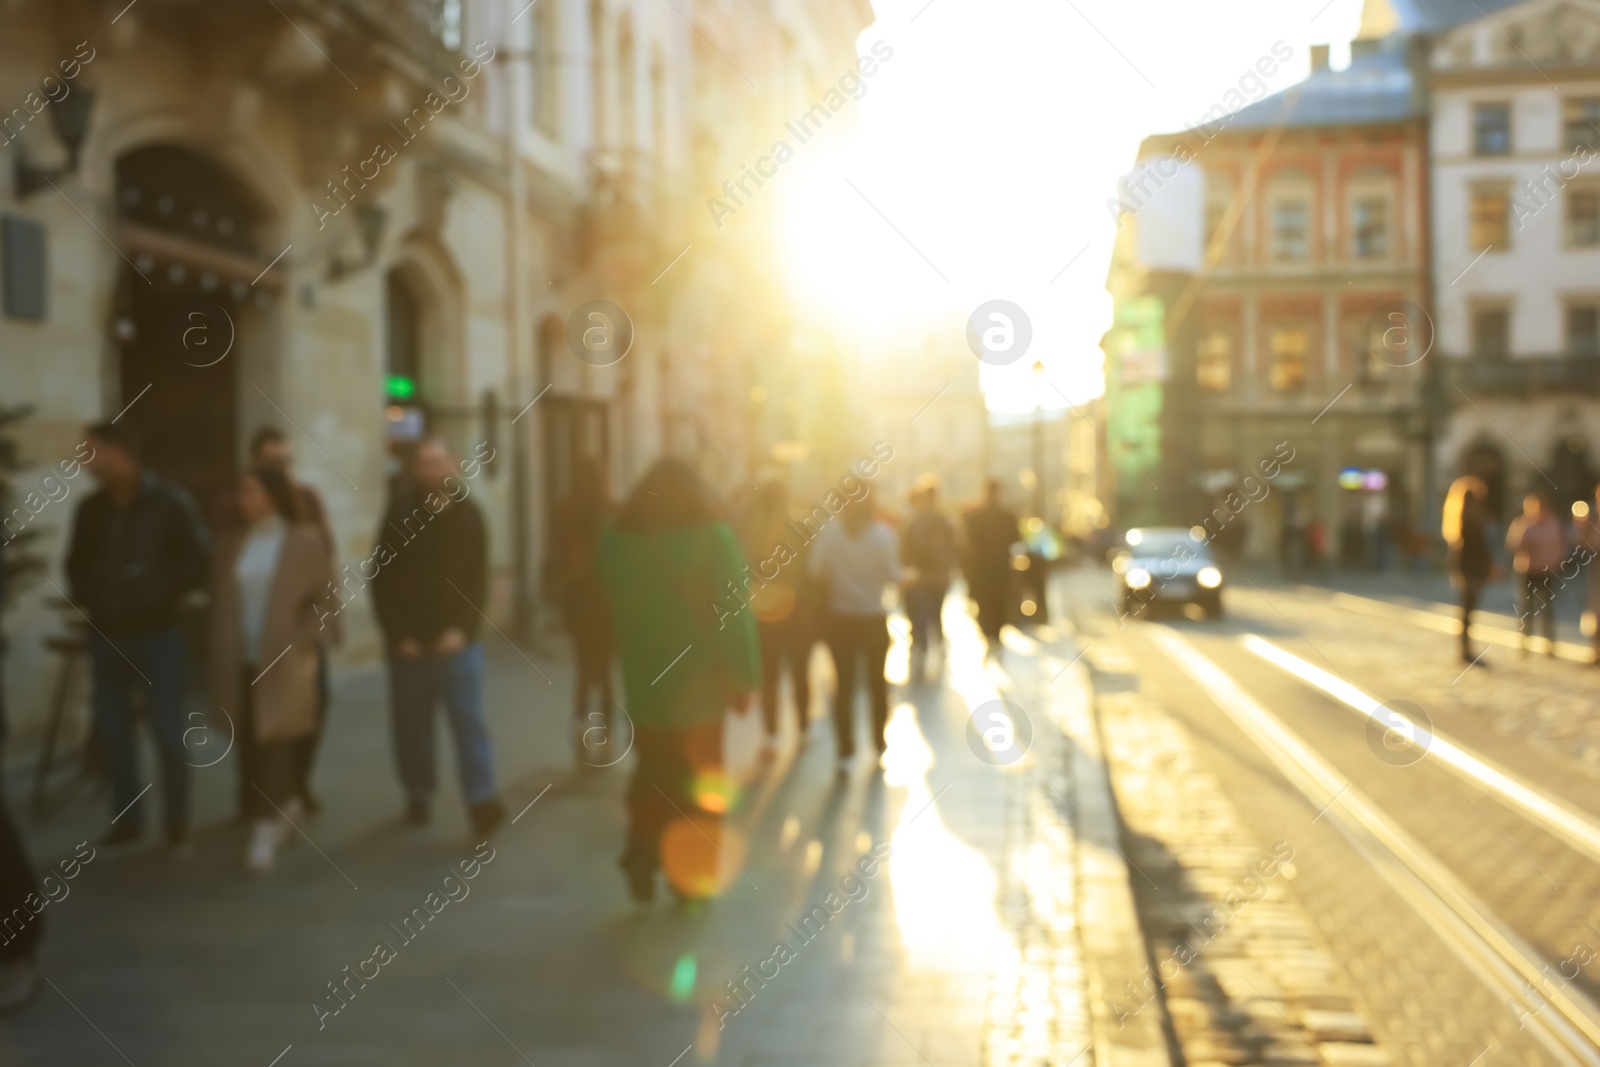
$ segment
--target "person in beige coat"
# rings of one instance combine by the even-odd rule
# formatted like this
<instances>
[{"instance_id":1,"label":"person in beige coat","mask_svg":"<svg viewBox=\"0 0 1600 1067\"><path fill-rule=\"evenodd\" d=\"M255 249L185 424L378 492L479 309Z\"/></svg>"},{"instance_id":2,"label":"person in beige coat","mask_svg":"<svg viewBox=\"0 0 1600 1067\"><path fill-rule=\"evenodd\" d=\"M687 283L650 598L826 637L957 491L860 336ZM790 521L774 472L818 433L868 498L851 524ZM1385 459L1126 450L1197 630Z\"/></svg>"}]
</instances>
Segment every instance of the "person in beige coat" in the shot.
<instances>
[{"instance_id":1,"label":"person in beige coat","mask_svg":"<svg viewBox=\"0 0 1600 1067\"><path fill-rule=\"evenodd\" d=\"M315 524L302 520L295 491L280 471L259 468L243 473L236 487L236 503L244 527L223 538L215 557L211 667L215 702L235 723L242 789L254 824L245 863L255 874L267 871L305 808L294 767L294 743L315 732L317 711L317 659L320 640L338 636L318 623L331 607L332 565L327 542Z\"/></svg>"}]
</instances>

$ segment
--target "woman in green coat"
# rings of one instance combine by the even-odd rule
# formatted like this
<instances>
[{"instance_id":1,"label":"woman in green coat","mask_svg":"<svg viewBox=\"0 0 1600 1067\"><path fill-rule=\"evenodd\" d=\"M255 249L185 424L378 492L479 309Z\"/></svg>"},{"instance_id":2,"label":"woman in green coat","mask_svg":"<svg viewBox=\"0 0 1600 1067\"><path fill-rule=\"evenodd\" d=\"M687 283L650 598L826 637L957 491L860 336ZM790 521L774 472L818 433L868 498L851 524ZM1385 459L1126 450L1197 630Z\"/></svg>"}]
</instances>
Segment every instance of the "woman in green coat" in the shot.
<instances>
[{"instance_id":1,"label":"woman in green coat","mask_svg":"<svg viewBox=\"0 0 1600 1067\"><path fill-rule=\"evenodd\" d=\"M743 602L731 596L729 586L742 591L747 573L738 541L709 490L686 464L671 458L658 461L644 476L601 541L598 564L609 594L629 716L633 724L636 763L627 793L628 845L621 860L633 899L646 902L653 897L656 871L664 866L673 889L685 899L712 895L721 886L721 816L731 804L731 789L723 772L722 736L724 715L729 706L746 714L761 675L754 613L730 610Z\"/></svg>"}]
</instances>

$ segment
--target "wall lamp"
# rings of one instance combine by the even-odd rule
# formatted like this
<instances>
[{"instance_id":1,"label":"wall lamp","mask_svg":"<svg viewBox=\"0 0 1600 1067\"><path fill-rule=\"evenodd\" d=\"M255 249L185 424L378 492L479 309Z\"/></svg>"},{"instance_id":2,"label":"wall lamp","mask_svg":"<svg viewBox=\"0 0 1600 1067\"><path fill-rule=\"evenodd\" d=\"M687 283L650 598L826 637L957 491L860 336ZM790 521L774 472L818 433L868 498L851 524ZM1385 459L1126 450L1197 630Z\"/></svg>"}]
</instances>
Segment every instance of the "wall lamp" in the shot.
<instances>
[{"instance_id":1,"label":"wall lamp","mask_svg":"<svg viewBox=\"0 0 1600 1067\"><path fill-rule=\"evenodd\" d=\"M366 204L356 208L356 221L365 257L355 262L348 262L335 256L330 264L329 273L330 279L335 280L372 266L376 261L387 219L387 212L381 206Z\"/></svg>"},{"instance_id":2,"label":"wall lamp","mask_svg":"<svg viewBox=\"0 0 1600 1067\"><path fill-rule=\"evenodd\" d=\"M94 91L80 87L59 102L51 102L48 106L52 126L57 138L66 149L68 159L63 167L51 169L36 167L28 162L20 144L15 155L14 184L16 198L21 201L48 186L57 179L66 177L77 171L81 149L87 134L94 97Z\"/></svg>"}]
</instances>

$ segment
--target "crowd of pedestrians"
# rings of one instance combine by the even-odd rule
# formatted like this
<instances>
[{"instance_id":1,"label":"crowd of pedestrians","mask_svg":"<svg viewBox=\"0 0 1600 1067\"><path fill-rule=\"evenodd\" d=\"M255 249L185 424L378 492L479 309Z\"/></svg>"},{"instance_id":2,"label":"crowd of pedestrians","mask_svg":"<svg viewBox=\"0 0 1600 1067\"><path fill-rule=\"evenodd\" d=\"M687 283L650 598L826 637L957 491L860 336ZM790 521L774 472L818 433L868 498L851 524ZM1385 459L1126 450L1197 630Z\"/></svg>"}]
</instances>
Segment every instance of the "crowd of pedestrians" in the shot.
<instances>
[{"instance_id":1,"label":"crowd of pedestrians","mask_svg":"<svg viewBox=\"0 0 1600 1067\"><path fill-rule=\"evenodd\" d=\"M293 477L287 438L274 428L261 429L251 441L250 462L208 524L187 492L143 464L137 438L126 428L109 423L89 427L87 467L99 485L74 514L65 563L67 605L87 626L95 749L111 780L110 824L99 845L114 848L145 835L148 787L138 765L137 721L148 722L158 754L164 842L180 852L189 848L191 815L185 696L190 675L183 621L190 607L210 601L205 648L212 700L236 751L238 818L252 824L245 864L264 873L301 816L320 807L310 789L315 753L329 714L327 650L342 641L342 597L354 580L335 583L335 539L321 497ZM457 474L457 459L443 441L418 443L379 524L371 567L355 584L369 586L388 664L393 751L409 823L427 822L434 785L433 714L442 703L455 738L460 776L475 831L487 834L502 818L483 706L483 650L478 638L487 590L487 532L482 516Z\"/></svg>"},{"instance_id":2,"label":"crowd of pedestrians","mask_svg":"<svg viewBox=\"0 0 1600 1067\"><path fill-rule=\"evenodd\" d=\"M548 572L562 595L564 618L580 661L590 657L575 694L574 719L580 734L592 717L595 690L583 676L609 677L612 647L620 663L635 760L626 793L627 834L620 865L635 900L653 899L663 870L674 893L683 898L712 895L718 889L721 823L733 792L723 750L725 716L750 714L760 702L764 762L773 759L785 737L785 707L801 749L813 741L811 665L818 646L825 647L836 677L830 713L838 775L854 773L857 744L857 704L864 689L873 757L884 753L889 707L887 660L891 642L886 600L895 590L910 620L912 660L937 674L936 646L942 642L941 611L956 570L965 571L987 633L997 641L1006 606L1019 530L1016 517L999 506L999 485L991 485L987 501L967 516L965 539L939 507L937 482L928 477L916 484L904 522L867 493L849 501L796 550L773 552L809 519L793 510L786 483L768 479L741 501L723 502L681 461L668 458L655 463L616 509L592 488L576 488L562 506L563 530ZM599 579L605 598L577 595Z\"/></svg>"},{"instance_id":3,"label":"crowd of pedestrians","mask_svg":"<svg viewBox=\"0 0 1600 1067\"><path fill-rule=\"evenodd\" d=\"M1585 567L1600 551L1600 493L1597 489L1594 508L1581 501L1568 516L1555 509L1549 497L1538 490L1525 495L1521 513L1508 525L1503 543L1513 577L1523 654L1528 653L1542 630L1544 652L1553 656L1556 651L1556 605L1566 587L1578 581ZM1486 482L1471 475L1458 478L1449 487L1443 508L1441 533L1447 547L1447 569L1461 601L1461 654L1463 661L1487 667L1473 652L1470 637L1471 614L1478 608L1484 585L1502 577L1504 569L1496 557L1494 526ZM1600 665L1600 567L1587 567L1584 626L1593 643L1594 661Z\"/></svg>"},{"instance_id":4,"label":"crowd of pedestrians","mask_svg":"<svg viewBox=\"0 0 1600 1067\"><path fill-rule=\"evenodd\" d=\"M186 490L143 464L137 436L112 422L89 427L86 466L98 484L73 515L65 566L65 608L83 621L91 671L92 749L110 780L109 823L97 846L111 849L142 839L158 796L163 840L178 855L191 850L189 653L204 648L213 726L233 738L238 817L247 827L244 866L262 876L318 804L311 788L317 746L329 717L328 651L343 640L342 610L356 594L370 595L388 673L391 744L406 824L428 823L436 787L435 714L442 708L454 742L458 778L475 835L488 835L504 819L484 705L488 532L450 447L439 439L420 441L390 492L368 559L341 566L327 508L314 490L294 479L288 438L269 427L253 436L247 465L206 519ZM831 719L839 775L853 773L859 690L864 690L874 756L886 750L890 632L886 604L896 592L910 620L914 680L937 672L945 601L956 571L965 571L983 632L995 643L1007 614L1018 519L1000 506L998 484L958 527L942 512L934 479L920 480L902 517L863 491L809 533L798 552L772 555L805 520L792 513L788 486L772 478L744 500L724 502L681 460L658 461L619 503L611 499L600 464L581 461L556 517L545 582L573 644L575 736L613 738L623 711L633 758L621 865L632 897L651 900L662 872L681 899L711 896L720 889L714 845L734 790L723 753L725 716L761 709L764 761L775 758L792 720L800 747L814 740L812 666L820 644L835 667ZM26 1002L41 981L35 961L42 920L0 946L0 1013ZM0 802L0 915L22 907L34 884L20 835ZM147 722L160 760L157 791L139 768L137 723ZM205 615L205 640L192 647L185 621ZM623 702L614 704L613 671L620 668ZM717 606L732 594L743 607L733 614Z\"/></svg>"}]
</instances>

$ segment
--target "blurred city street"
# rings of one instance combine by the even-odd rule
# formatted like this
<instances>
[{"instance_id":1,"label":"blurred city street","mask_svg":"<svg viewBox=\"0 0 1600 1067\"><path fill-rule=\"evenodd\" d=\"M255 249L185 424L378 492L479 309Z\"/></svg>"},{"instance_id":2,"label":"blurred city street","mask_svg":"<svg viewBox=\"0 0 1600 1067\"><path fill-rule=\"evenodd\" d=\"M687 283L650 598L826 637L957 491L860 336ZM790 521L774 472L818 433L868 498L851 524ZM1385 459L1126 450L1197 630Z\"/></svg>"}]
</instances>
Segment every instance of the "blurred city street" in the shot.
<instances>
[{"instance_id":1,"label":"blurred city street","mask_svg":"<svg viewBox=\"0 0 1600 1067\"><path fill-rule=\"evenodd\" d=\"M437 1067L1600 1067L1600 121L1600 0L0 0L0 1067Z\"/></svg>"},{"instance_id":2,"label":"blurred city street","mask_svg":"<svg viewBox=\"0 0 1600 1067\"><path fill-rule=\"evenodd\" d=\"M1596 986L1581 968L1600 942L1594 851L1600 806L1600 703L1585 683L1594 667L1516 652L1514 623L1472 668L1454 660L1451 628L1431 625L1407 597L1363 598L1268 579L1232 591L1227 620L1198 624L1172 611L1119 624L1103 574L1074 575L1073 611L1092 671L1133 862L1157 882L1133 879L1154 955L1194 922L1161 876L1233 889L1252 858L1281 841L1293 849L1292 871L1282 872L1316 949L1296 952L1291 982L1273 973L1273 951L1245 950L1244 974L1204 949L1182 984L1200 989L1166 1000L1184 1049L1200 1059L1199 1046L1240 1054L1260 1022L1344 1026L1377 1044L1329 1063L1465 1063L1492 1051L1497 1062L1566 1063L1573 1050L1558 1036L1570 1019L1589 1020ZM1235 832L1244 861L1204 863L1184 854L1227 844ZM1291 1008L1279 1016L1259 1003L1276 986ZM1225 895L1213 889L1199 910L1202 915ZM1357 1011L1355 1020L1303 1013Z\"/></svg>"},{"instance_id":3,"label":"blurred city street","mask_svg":"<svg viewBox=\"0 0 1600 1067\"><path fill-rule=\"evenodd\" d=\"M906 645L890 651L895 700L885 767L836 778L824 721L814 722L802 753L791 731L775 764L759 774L753 747L743 754L750 778L723 846L730 890L714 903L686 909L664 900L644 909L628 903L616 871L622 768L598 769L578 761L552 688L571 684L560 661L493 648L489 706L512 821L481 851L457 808L442 808L426 829L399 826L400 798L391 781L379 676L366 671L337 686L326 759L347 771L317 783L326 814L309 820L269 881L244 880L237 864L244 828L222 820L198 827L194 856L176 862L158 846L115 856L101 850L70 884L70 896L48 907L50 986L32 1011L0 1029L0 1061L22 1065L128 1062L304 1064L521 1063L913 1064L1067 1063L1089 1043L1086 990L1078 945L1074 816L1065 735L1042 718L1025 761L1009 769L979 761L968 748L966 700L1008 699L1064 720L1074 687L1049 685L1071 658L1065 650L1017 637L999 664L985 668L975 632L949 605L953 647L938 676L906 685ZM42 868L98 834L98 805L80 798L37 826L34 847ZM493 857L420 934L399 925L463 859ZM347 982L378 941L395 946L400 958L364 987L353 983L337 1016L326 983ZM231 758L198 773L199 806L224 808L235 770ZM847 901L822 927L810 914L833 893ZM863 877L857 865L888 846L894 858ZM797 957L774 971L773 945L784 939Z\"/></svg>"}]
</instances>

